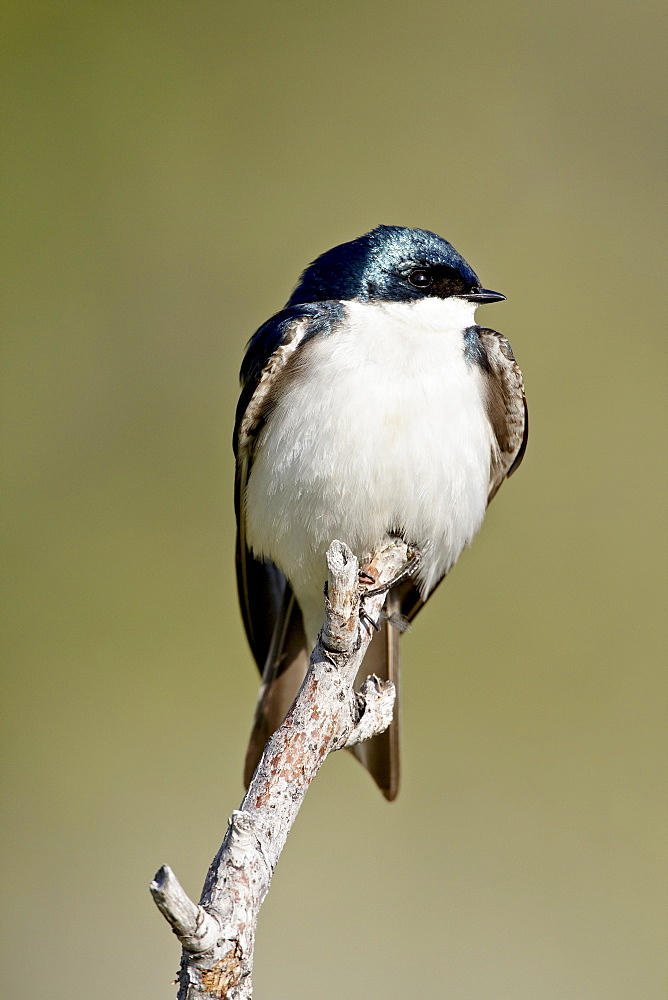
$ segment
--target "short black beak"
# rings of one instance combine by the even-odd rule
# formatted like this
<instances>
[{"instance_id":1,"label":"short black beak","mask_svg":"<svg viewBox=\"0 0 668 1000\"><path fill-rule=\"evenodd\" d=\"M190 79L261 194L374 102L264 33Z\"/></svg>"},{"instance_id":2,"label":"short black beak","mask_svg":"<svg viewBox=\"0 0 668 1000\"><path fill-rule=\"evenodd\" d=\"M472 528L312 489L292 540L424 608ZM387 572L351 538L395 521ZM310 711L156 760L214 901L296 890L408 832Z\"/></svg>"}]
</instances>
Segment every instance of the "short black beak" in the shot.
<instances>
[{"instance_id":1,"label":"short black beak","mask_svg":"<svg viewBox=\"0 0 668 1000\"><path fill-rule=\"evenodd\" d=\"M498 292L487 289L480 289L480 290L462 295L461 297L469 301L475 302L480 304L498 302L506 299L506 296Z\"/></svg>"}]
</instances>

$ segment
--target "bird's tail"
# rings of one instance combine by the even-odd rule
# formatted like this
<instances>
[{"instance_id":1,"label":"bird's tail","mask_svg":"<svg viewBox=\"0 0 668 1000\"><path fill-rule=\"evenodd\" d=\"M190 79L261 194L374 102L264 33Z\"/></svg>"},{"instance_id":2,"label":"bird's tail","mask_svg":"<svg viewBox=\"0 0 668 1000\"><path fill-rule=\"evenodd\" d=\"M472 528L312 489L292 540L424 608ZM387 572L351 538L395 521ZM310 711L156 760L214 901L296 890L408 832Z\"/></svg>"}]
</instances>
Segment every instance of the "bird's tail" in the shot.
<instances>
[{"instance_id":1,"label":"bird's tail","mask_svg":"<svg viewBox=\"0 0 668 1000\"><path fill-rule=\"evenodd\" d=\"M368 675L374 674L382 680L391 680L395 686L396 692L393 720L386 731L354 746L351 751L369 772L383 794L391 802L398 795L400 771L400 631L384 620L380 631L373 638L366 653L355 682L355 689L359 688ZM400 612L400 601L398 595L391 591L386 600L385 614L389 617Z\"/></svg>"},{"instance_id":2,"label":"bird's tail","mask_svg":"<svg viewBox=\"0 0 668 1000\"><path fill-rule=\"evenodd\" d=\"M290 594L290 606L284 608L276 623L276 631L265 667L244 767L244 783L248 787L268 739L282 723L298 692L309 665L309 658L301 616L294 597ZM396 696L393 721L385 732L352 748L352 752L368 771L388 801L394 800L398 792L400 768L399 712L400 702L400 631L383 621L380 632L375 634L367 650L355 682L355 689L359 688L368 675L375 674L382 680L390 680L395 684ZM400 599L390 591L385 609L388 616L400 610Z\"/></svg>"}]
</instances>

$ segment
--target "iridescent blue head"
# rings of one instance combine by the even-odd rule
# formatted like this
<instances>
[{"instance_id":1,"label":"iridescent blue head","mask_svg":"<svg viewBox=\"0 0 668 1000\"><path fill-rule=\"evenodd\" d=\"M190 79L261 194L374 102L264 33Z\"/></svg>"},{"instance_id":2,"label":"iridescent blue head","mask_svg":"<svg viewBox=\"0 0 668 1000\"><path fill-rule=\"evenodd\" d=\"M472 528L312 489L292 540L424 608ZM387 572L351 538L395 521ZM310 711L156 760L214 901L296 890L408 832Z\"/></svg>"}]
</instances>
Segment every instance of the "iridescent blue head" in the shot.
<instances>
[{"instance_id":1,"label":"iridescent blue head","mask_svg":"<svg viewBox=\"0 0 668 1000\"><path fill-rule=\"evenodd\" d=\"M287 305L330 300L358 300L411 301L429 296L442 298L457 297L480 303L500 301L506 296L483 288L476 274L451 244L430 231L392 226L380 226L361 237L336 247L319 256L304 272Z\"/></svg>"}]
</instances>

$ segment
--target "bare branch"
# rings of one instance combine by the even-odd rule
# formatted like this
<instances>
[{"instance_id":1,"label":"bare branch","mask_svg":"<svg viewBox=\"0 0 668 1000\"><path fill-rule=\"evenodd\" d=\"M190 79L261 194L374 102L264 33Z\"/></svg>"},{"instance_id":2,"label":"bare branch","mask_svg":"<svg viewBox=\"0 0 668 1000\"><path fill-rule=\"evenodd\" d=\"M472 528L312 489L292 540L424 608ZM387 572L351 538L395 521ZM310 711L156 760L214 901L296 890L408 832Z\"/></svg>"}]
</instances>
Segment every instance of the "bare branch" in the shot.
<instances>
[{"instance_id":1,"label":"bare branch","mask_svg":"<svg viewBox=\"0 0 668 1000\"><path fill-rule=\"evenodd\" d=\"M353 745L385 730L391 721L395 697L394 686L373 676L366 680L359 695L353 691L353 683L373 633L371 622L378 620L386 597L374 587L374 595L364 599L364 612L361 616L357 561L347 545L334 540L327 553L329 575L325 605L325 622L302 687L284 722L269 741L239 810L234 812L221 848L208 871L199 907L188 898L170 869L163 865L150 887L157 905L183 944L178 1000L200 1000L204 997L249 1000L252 996L252 963L257 918L279 856L309 786L329 752ZM394 580L407 562L407 548L404 542L390 538L364 569L379 586Z\"/></svg>"}]
</instances>

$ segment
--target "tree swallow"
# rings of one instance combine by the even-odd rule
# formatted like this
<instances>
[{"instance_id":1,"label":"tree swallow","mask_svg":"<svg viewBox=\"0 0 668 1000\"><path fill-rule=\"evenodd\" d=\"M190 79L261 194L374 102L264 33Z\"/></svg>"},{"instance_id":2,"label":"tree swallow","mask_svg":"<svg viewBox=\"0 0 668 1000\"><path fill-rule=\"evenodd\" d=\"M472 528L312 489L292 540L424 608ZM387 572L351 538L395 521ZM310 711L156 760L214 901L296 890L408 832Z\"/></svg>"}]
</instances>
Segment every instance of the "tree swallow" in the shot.
<instances>
[{"instance_id":1,"label":"tree swallow","mask_svg":"<svg viewBox=\"0 0 668 1000\"><path fill-rule=\"evenodd\" d=\"M528 425L522 375L505 336L473 323L476 307L505 299L505 295L483 288L476 274L451 244L429 231L381 225L364 236L325 252L306 269L285 307L260 327L248 344L241 370L241 391L235 428L237 541L236 558L239 596L247 637L263 678L244 772L248 783L269 737L282 722L303 680L324 616L325 552L334 538L347 542L363 566L386 534L401 536L420 557L414 574L391 589L386 610L412 620L480 527L489 501L523 459ZM398 700L391 729L355 749L388 800L396 798L399 778ZM362 670L394 681L399 693L399 629L386 626L372 639Z\"/></svg>"}]
</instances>

